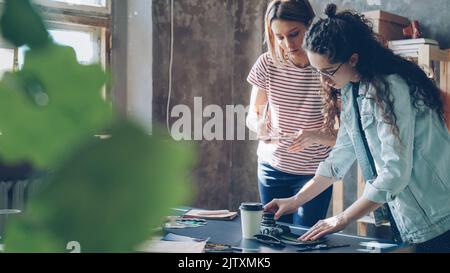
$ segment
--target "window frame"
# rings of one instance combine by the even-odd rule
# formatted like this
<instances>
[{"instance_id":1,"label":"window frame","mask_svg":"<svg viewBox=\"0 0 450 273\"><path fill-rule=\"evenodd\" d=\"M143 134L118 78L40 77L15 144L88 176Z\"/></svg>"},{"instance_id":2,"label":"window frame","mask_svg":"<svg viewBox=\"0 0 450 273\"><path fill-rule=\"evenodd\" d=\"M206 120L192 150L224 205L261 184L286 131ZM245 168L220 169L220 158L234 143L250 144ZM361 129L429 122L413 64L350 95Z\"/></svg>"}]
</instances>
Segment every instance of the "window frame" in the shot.
<instances>
[{"instance_id":1,"label":"window frame","mask_svg":"<svg viewBox=\"0 0 450 273\"><path fill-rule=\"evenodd\" d=\"M107 69L110 65L110 59L112 46L111 29L111 10L112 0L105 0L105 7L89 5L73 4L48 0L32 0L33 4L42 15L44 22L49 29L68 30L81 30L79 31L93 30L99 35L100 39L98 43L100 51L99 54L99 62L104 69ZM0 37L0 47L4 48L15 49L14 61L15 65L12 70L18 70L18 49L15 48ZM0 0L0 12L3 10L5 2L4 0Z\"/></svg>"},{"instance_id":2,"label":"window frame","mask_svg":"<svg viewBox=\"0 0 450 273\"><path fill-rule=\"evenodd\" d=\"M34 0L35 5L41 12L46 24L52 29L54 25L63 26L57 29L80 30L94 28L98 30L101 38L99 42L100 52L100 63L105 70L110 64L111 49L112 45L111 30L111 10L112 0L105 0L106 7L91 6L87 5L69 4L61 2L46 0Z\"/></svg>"},{"instance_id":3,"label":"window frame","mask_svg":"<svg viewBox=\"0 0 450 273\"><path fill-rule=\"evenodd\" d=\"M44 8L56 10L61 10L87 14L87 13L91 14L95 14L110 15L111 13L111 0L105 0L105 6L88 5L82 4L71 4L63 2L47 0L32 0L33 4L39 8ZM4 0L0 0L0 2L4 2Z\"/></svg>"},{"instance_id":4,"label":"window frame","mask_svg":"<svg viewBox=\"0 0 450 273\"><path fill-rule=\"evenodd\" d=\"M93 12L103 14L110 14L111 12L111 0L105 0L105 6L90 5L82 4L71 4L63 2L47 0L33 0L33 2L37 5L44 6L57 9L62 9L76 11L80 11Z\"/></svg>"},{"instance_id":5,"label":"window frame","mask_svg":"<svg viewBox=\"0 0 450 273\"><path fill-rule=\"evenodd\" d=\"M96 26L110 28L111 16L111 0L105 0L106 5L105 7L65 3L48 0L34 0L33 3L42 16L45 21L50 21L67 22L85 25ZM3 9L5 0L0 0L0 12Z\"/></svg>"},{"instance_id":6,"label":"window frame","mask_svg":"<svg viewBox=\"0 0 450 273\"><path fill-rule=\"evenodd\" d=\"M74 4L69 4L62 2L56 2L48 0L32 0L33 4L41 16L48 29L80 31L91 31L95 33L94 35L99 38L97 46L100 52L95 52L99 58L99 63L105 71L109 70L111 62L112 42L112 0L105 0L106 7ZM13 66L12 71L19 71L19 49L6 41L0 36L0 47L14 50L13 59ZM103 100L112 103L111 90L111 86L107 83L101 90ZM0 0L0 16L3 12L5 2L4 0Z\"/></svg>"},{"instance_id":7,"label":"window frame","mask_svg":"<svg viewBox=\"0 0 450 273\"><path fill-rule=\"evenodd\" d=\"M103 46L105 42L106 36L106 32L100 27L84 25L69 23L65 23L57 21L47 21L47 26L49 31L53 30L70 31L90 32L93 33L95 38L97 38L97 46L94 53L98 58L98 62L102 64L103 68L105 68L106 51L104 50Z\"/></svg>"}]
</instances>

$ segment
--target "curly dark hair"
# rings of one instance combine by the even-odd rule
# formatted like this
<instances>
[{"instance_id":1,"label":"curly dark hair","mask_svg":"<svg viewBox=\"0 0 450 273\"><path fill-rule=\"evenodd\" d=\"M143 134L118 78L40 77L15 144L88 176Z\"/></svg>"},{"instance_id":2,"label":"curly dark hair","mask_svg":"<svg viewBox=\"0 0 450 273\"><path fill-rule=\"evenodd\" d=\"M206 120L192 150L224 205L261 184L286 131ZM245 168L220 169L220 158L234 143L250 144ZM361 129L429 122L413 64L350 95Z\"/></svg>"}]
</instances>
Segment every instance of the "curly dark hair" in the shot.
<instances>
[{"instance_id":1,"label":"curly dark hair","mask_svg":"<svg viewBox=\"0 0 450 273\"><path fill-rule=\"evenodd\" d=\"M392 126L392 132L399 139L399 130L396 123L397 118L393 108L394 101L389 84L384 77L388 75L397 74L405 80L409 87L413 105L416 109L421 110L428 108L436 112L444 122L443 102L440 89L435 84L418 65L395 54L381 43L380 38L372 29L372 24L362 15L349 10L336 13L336 5L329 3L324 12L329 18L321 19L313 24L306 34L303 47L308 51L325 56L333 64L348 62L351 56L356 53L360 56L356 68L363 82L370 83L376 90L375 101L382 110L384 122ZM338 112L336 90L324 87L323 93L325 104L325 126L331 130Z\"/></svg>"}]
</instances>

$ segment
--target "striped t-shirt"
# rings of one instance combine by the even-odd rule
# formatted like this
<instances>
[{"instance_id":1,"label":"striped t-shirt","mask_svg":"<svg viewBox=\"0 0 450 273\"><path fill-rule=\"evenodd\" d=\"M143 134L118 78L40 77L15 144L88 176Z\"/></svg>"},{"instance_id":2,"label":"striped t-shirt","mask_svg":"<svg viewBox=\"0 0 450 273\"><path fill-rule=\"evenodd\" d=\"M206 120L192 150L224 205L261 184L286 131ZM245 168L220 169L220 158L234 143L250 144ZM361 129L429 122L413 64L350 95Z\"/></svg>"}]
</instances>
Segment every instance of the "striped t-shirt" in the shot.
<instances>
[{"instance_id":1,"label":"striped t-shirt","mask_svg":"<svg viewBox=\"0 0 450 273\"><path fill-rule=\"evenodd\" d=\"M274 63L269 52L261 55L253 67L247 79L249 83L262 89L266 90L270 107L270 128L277 128L277 132L290 134L295 133L302 129L309 130L318 130L322 128L324 120L322 112L323 106L323 102L320 95L320 79L310 67L303 68L299 68L291 63L282 63L279 67ZM266 144L261 141L258 148L258 155L259 161L263 161L268 163L273 167L281 171L288 173L303 175L315 174L319 164L327 158L331 148L319 144L315 144L298 153L290 153L286 150L292 144L293 140L282 140L277 144Z\"/></svg>"}]
</instances>

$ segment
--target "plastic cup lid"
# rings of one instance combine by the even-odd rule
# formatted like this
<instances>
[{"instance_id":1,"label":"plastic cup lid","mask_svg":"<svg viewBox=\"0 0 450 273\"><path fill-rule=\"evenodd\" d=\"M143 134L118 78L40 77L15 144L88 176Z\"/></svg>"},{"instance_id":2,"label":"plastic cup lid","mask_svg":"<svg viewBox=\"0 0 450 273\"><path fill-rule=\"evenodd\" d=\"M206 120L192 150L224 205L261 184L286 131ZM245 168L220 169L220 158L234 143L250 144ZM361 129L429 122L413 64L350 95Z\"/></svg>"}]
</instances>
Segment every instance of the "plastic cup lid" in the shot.
<instances>
[{"instance_id":1,"label":"plastic cup lid","mask_svg":"<svg viewBox=\"0 0 450 273\"><path fill-rule=\"evenodd\" d=\"M240 207L241 210L250 211L262 211L263 209L263 207L262 203L242 203Z\"/></svg>"}]
</instances>

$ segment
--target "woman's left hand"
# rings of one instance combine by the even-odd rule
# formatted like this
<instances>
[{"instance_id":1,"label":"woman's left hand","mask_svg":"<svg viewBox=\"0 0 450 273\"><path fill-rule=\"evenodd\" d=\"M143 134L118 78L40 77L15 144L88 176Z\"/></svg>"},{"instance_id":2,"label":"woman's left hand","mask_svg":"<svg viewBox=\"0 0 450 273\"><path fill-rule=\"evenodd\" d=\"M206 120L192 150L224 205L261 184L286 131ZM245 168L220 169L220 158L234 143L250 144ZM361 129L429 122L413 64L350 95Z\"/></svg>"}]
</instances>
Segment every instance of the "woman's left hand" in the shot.
<instances>
[{"instance_id":1,"label":"woman's left hand","mask_svg":"<svg viewBox=\"0 0 450 273\"><path fill-rule=\"evenodd\" d=\"M348 221L342 213L338 215L324 220L320 220L304 234L297 240L304 241L311 241L319 239L324 236L328 234L337 232L342 230L348 225Z\"/></svg>"},{"instance_id":2,"label":"woman's left hand","mask_svg":"<svg viewBox=\"0 0 450 273\"><path fill-rule=\"evenodd\" d=\"M297 153L311 146L316 143L320 143L320 139L322 136L320 132L315 130L300 130L297 134L297 135L290 147L288 148L288 152L293 153Z\"/></svg>"}]
</instances>

